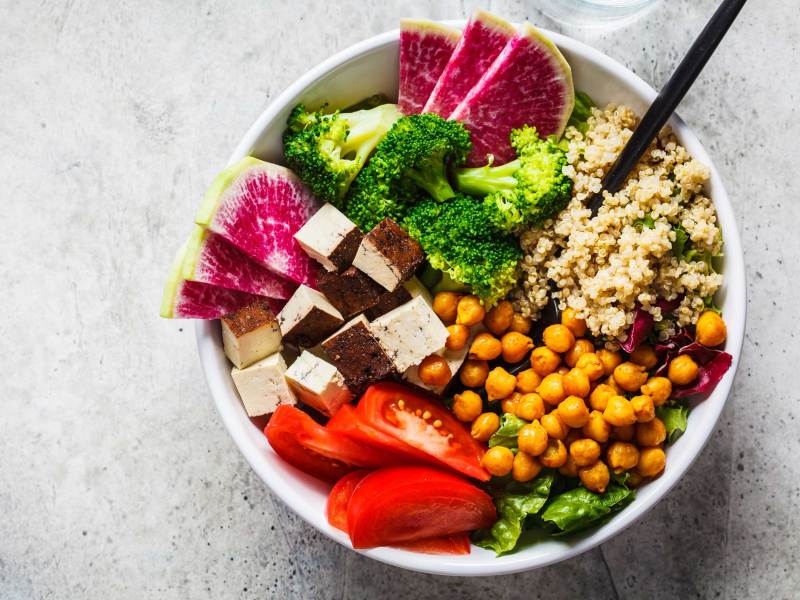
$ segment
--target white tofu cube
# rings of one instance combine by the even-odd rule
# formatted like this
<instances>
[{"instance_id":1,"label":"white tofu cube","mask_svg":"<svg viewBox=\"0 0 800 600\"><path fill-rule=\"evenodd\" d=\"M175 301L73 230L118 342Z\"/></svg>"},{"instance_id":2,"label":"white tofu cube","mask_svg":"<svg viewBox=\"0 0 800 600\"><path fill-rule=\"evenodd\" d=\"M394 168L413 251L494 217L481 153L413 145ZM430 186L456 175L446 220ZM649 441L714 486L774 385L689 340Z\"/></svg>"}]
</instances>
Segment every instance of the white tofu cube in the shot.
<instances>
[{"instance_id":1,"label":"white tofu cube","mask_svg":"<svg viewBox=\"0 0 800 600\"><path fill-rule=\"evenodd\" d=\"M432 306L433 302L433 298L430 292L417 277L412 277L402 285L408 291L412 298L421 297L425 300L428 305Z\"/></svg>"},{"instance_id":2,"label":"white tofu cube","mask_svg":"<svg viewBox=\"0 0 800 600\"><path fill-rule=\"evenodd\" d=\"M283 337L286 343L299 347L312 347L328 336L341 326L344 320L340 312L319 292L305 285L300 285L278 316L278 320Z\"/></svg>"},{"instance_id":3,"label":"white tofu cube","mask_svg":"<svg viewBox=\"0 0 800 600\"><path fill-rule=\"evenodd\" d=\"M344 404L352 400L353 396L345 383L342 375L333 365L305 350L296 361L290 366L285 375L287 382L298 398L305 403L326 415L331 416Z\"/></svg>"},{"instance_id":4,"label":"white tofu cube","mask_svg":"<svg viewBox=\"0 0 800 600\"><path fill-rule=\"evenodd\" d=\"M296 404L296 400L284 377L287 367L280 353L275 353L244 369L233 368L231 374L247 414L252 417L273 413L277 407L283 404Z\"/></svg>"},{"instance_id":5,"label":"white tofu cube","mask_svg":"<svg viewBox=\"0 0 800 600\"><path fill-rule=\"evenodd\" d=\"M458 371L466 360L472 341L478 333L486 330L481 324L471 328L467 342L461 350L454 350L444 349L436 353L446 359L452 376L455 377ZM407 369L403 376L405 380L419 387L430 390L436 394L441 394L448 386L432 386L425 383L419 378L418 371L419 365L413 365Z\"/></svg>"},{"instance_id":6,"label":"white tofu cube","mask_svg":"<svg viewBox=\"0 0 800 600\"><path fill-rule=\"evenodd\" d=\"M309 256L316 260L328 271L342 272L351 265L363 236L357 226L331 204L326 204L315 213L294 236L296 240Z\"/></svg>"},{"instance_id":7,"label":"white tofu cube","mask_svg":"<svg viewBox=\"0 0 800 600\"><path fill-rule=\"evenodd\" d=\"M422 296L418 296L410 301L379 317L370 324L370 329L387 355L394 364L399 373L404 373L409 367L419 364L426 356L440 351L444 348L448 335L447 329Z\"/></svg>"},{"instance_id":8,"label":"white tofu cube","mask_svg":"<svg viewBox=\"0 0 800 600\"><path fill-rule=\"evenodd\" d=\"M281 334L277 319L266 301L257 301L252 304L246 306L233 313L222 317L221 321L223 345L225 354L238 369L242 369L276 352L281 350Z\"/></svg>"},{"instance_id":9,"label":"white tofu cube","mask_svg":"<svg viewBox=\"0 0 800 600\"><path fill-rule=\"evenodd\" d=\"M424 259L424 253L420 245L414 240L398 225L392 220L387 218L382 221L367 234L363 238L352 264L389 291L394 291L400 283L409 279Z\"/></svg>"}]
</instances>

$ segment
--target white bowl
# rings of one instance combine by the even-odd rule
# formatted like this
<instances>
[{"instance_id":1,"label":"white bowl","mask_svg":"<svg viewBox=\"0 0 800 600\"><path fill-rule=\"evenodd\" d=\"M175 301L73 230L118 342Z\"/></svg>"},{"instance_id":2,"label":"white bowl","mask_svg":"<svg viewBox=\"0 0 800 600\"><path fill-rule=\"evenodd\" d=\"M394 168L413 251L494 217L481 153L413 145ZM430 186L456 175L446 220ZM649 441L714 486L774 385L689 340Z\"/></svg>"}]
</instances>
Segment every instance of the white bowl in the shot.
<instances>
[{"instance_id":1,"label":"white bowl","mask_svg":"<svg viewBox=\"0 0 800 600\"><path fill-rule=\"evenodd\" d=\"M636 500L603 526L565 539L549 539L498 559L492 552L474 546L468 556L440 556L419 554L391 548L375 548L361 553L386 563L428 573L464 576L505 574L544 566L578 555L613 537L642 516L676 484L699 454L714 429L732 385L743 342L746 306L743 255L732 209L715 166L699 141L677 116L669 121L679 140L694 157L710 167L712 176L707 190L714 201L725 240L724 284L717 297L724 310L728 330L727 351L733 355L733 365L711 395L692 410L687 431L668 451L667 468L661 477L638 490ZM339 53L309 71L285 90L260 116L232 154L231 163L249 154L274 162L282 161L281 136L290 109L301 101L314 106L327 100L333 107L345 106L379 92L395 98L398 85L398 30L374 36ZM271 449L261 431L247 418L230 377L230 366L223 353L218 322L197 322L196 333L201 361L212 395L226 427L248 462L270 489L307 522L342 545L351 546L346 535L328 525L324 512L328 487L284 463ZM576 89L587 92L600 106L608 102L627 104L641 114L657 93L635 74L602 53L563 35L546 32L564 53L572 68Z\"/></svg>"}]
</instances>

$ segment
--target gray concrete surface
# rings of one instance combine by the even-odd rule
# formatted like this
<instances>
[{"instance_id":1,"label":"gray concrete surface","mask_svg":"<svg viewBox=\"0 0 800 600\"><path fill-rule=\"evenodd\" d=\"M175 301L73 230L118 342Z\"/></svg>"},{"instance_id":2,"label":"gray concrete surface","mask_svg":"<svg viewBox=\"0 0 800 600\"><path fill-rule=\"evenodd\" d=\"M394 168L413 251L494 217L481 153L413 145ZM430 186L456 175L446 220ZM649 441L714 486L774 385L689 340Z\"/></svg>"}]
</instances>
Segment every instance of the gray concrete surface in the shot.
<instances>
[{"instance_id":1,"label":"gray concrete surface","mask_svg":"<svg viewBox=\"0 0 800 600\"><path fill-rule=\"evenodd\" d=\"M321 537L267 492L239 455L216 414L198 365L191 324L157 319L162 280L177 244L186 234L198 199L249 124L283 87L328 55L372 34L395 27L400 16L456 17L469 13L477 1L313 2L223 1L163 2L0 1L0 166L3 224L0 236L0 278L3 284L0 330L0 598L495 598L790 598L799 596L800 510L796 301L800 259L797 147L800 88L800 38L795 0L752 0L680 109L717 161L737 210L748 266L749 323L742 364L731 399L708 448L679 486L642 521L599 549L551 568L497 579L454 579L420 575L374 563ZM650 82L660 86L716 4L715 0L670 0L638 22L613 32L566 30L626 64ZM554 26L535 10L536 0L482 2L505 17Z\"/></svg>"}]
</instances>

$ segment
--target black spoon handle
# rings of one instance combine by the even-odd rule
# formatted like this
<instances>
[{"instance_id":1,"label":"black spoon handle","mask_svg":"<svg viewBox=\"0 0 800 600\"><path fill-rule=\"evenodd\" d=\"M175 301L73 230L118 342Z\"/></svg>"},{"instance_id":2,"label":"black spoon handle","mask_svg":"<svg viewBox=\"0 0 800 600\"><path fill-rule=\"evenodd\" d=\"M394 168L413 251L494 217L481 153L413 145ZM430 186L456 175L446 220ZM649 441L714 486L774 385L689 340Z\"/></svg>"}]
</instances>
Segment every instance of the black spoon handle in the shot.
<instances>
[{"instance_id":1,"label":"black spoon handle","mask_svg":"<svg viewBox=\"0 0 800 600\"><path fill-rule=\"evenodd\" d=\"M604 179L603 189L613 194L620 190L631 171L675 110L704 67L737 16L747 0L724 0L708 22L668 81L645 114L638 126ZM603 202L603 191L593 196L589 204L592 214L596 215Z\"/></svg>"}]
</instances>

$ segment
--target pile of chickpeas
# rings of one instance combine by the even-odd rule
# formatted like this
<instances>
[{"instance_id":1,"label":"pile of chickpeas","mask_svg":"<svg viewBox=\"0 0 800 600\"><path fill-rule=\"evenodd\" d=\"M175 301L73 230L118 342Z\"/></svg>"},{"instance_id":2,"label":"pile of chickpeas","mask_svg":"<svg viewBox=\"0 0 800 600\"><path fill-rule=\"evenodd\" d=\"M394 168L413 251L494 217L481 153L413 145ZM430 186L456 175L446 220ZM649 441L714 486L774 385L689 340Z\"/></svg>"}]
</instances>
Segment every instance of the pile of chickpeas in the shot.
<instances>
[{"instance_id":1,"label":"pile of chickpeas","mask_svg":"<svg viewBox=\"0 0 800 600\"><path fill-rule=\"evenodd\" d=\"M659 361L652 347L642 344L626 358L621 352L598 348L586 337L587 325L572 309L563 310L561 323L548 326L543 333L543 345L536 347L529 334L532 323L514 311L511 302L503 301L486 313L477 298L445 292L435 296L433 310L449 327L448 349L463 349L469 338L469 328L483 321L486 331L475 336L469 348L469 354L458 376L466 389L453 398L452 411L460 421L471 424L471 436L485 443L500 427L500 417L496 412L483 412L483 399L473 389L484 388L489 402L499 402L503 413L510 413L528 422L519 430L516 453L504 446L491 447L484 455L483 466L494 476L510 475L518 482L533 480L544 467L558 469L564 476L577 477L589 491L604 493L613 473L628 473L628 485L636 486L663 473L666 462L665 450L666 426L655 414L655 409L669 400L674 385L687 386L698 380L699 367L689 355L678 356L669 363L666 377L649 375ZM709 348L725 343L726 327L719 315L710 311L703 313L696 326L696 340ZM530 355L531 367L514 375L501 366L490 369L489 362L501 357L507 364L519 363Z\"/></svg>"}]
</instances>

